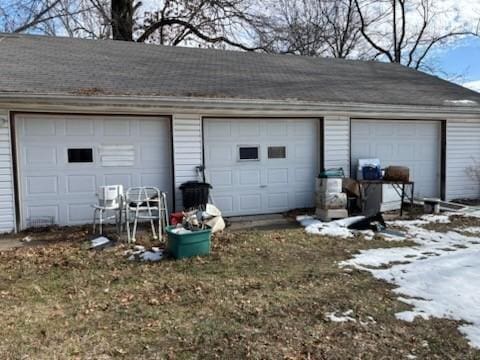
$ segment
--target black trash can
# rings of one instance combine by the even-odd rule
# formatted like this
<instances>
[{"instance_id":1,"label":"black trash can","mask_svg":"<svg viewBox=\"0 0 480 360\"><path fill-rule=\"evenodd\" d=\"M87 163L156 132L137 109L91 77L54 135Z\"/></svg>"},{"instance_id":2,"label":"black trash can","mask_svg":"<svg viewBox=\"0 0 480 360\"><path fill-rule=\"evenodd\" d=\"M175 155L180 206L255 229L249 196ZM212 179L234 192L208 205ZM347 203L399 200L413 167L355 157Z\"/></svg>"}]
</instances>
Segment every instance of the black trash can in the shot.
<instances>
[{"instance_id":1,"label":"black trash can","mask_svg":"<svg viewBox=\"0 0 480 360\"><path fill-rule=\"evenodd\" d=\"M183 204L184 209L189 209L200 208L204 209L208 202L209 194L210 189L212 188L210 184L204 182L194 181L191 181L184 183L179 187L182 192Z\"/></svg>"}]
</instances>

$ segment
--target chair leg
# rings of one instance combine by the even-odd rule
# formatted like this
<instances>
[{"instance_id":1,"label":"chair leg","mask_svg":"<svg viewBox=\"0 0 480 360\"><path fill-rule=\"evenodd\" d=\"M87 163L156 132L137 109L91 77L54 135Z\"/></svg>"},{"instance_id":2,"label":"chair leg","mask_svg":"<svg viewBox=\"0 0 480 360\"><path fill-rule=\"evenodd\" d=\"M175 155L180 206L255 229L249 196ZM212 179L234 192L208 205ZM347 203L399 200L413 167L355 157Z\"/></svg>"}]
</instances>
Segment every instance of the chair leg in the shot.
<instances>
[{"instance_id":1,"label":"chair leg","mask_svg":"<svg viewBox=\"0 0 480 360\"><path fill-rule=\"evenodd\" d=\"M127 237L127 241L130 245L131 241L130 226L130 221L128 213L129 213L128 208L126 211L126 216L125 214L126 220Z\"/></svg>"},{"instance_id":2,"label":"chair leg","mask_svg":"<svg viewBox=\"0 0 480 360\"><path fill-rule=\"evenodd\" d=\"M159 211L158 227L159 235L159 239L162 243L163 242L164 228L164 220L163 222L164 214L164 208L165 204L164 200L164 196L163 192L160 196Z\"/></svg>"},{"instance_id":3,"label":"chair leg","mask_svg":"<svg viewBox=\"0 0 480 360\"><path fill-rule=\"evenodd\" d=\"M120 215L118 211L114 211L115 213L115 222L117 233L120 234Z\"/></svg>"},{"instance_id":4,"label":"chair leg","mask_svg":"<svg viewBox=\"0 0 480 360\"><path fill-rule=\"evenodd\" d=\"M152 231L153 239L155 240L159 239L158 238L156 234L155 224L153 219L150 219L150 222Z\"/></svg>"},{"instance_id":5,"label":"chair leg","mask_svg":"<svg viewBox=\"0 0 480 360\"><path fill-rule=\"evenodd\" d=\"M98 209L95 208L93 214L93 233L94 235L96 231L96 227L97 211Z\"/></svg>"},{"instance_id":6,"label":"chair leg","mask_svg":"<svg viewBox=\"0 0 480 360\"><path fill-rule=\"evenodd\" d=\"M166 232L166 228L169 224L168 213L168 209L167 198L165 193L164 192L162 197L163 201L163 206L164 210L163 217L163 230L165 234Z\"/></svg>"},{"instance_id":7,"label":"chair leg","mask_svg":"<svg viewBox=\"0 0 480 360\"><path fill-rule=\"evenodd\" d=\"M133 243L135 243L136 239L135 238L137 229L138 221L138 208L135 213L134 223L133 225L132 236L131 238Z\"/></svg>"},{"instance_id":8,"label":"chair leg","mask_svg":"<svg viewBox=\"0 0 480 360\"><path fill-rule=\"evenodd\" d=\"M99 231L100 235L103 235L103 209L100 209L99 212L100 215L99 220Z\"/></svg>"},{"instance_id":9,"label":"chair leg","mask_svg":"<svg viewBox=\"0 0 480 360\"><path fill-rule=\"evenodd\" d=\"M157 240L156 232L153 218L152 213L152 211L149 204L147 202L147 207L150 224L151 225L152 235L155 241L156 240Z\"/></svg>"}]
</instances>

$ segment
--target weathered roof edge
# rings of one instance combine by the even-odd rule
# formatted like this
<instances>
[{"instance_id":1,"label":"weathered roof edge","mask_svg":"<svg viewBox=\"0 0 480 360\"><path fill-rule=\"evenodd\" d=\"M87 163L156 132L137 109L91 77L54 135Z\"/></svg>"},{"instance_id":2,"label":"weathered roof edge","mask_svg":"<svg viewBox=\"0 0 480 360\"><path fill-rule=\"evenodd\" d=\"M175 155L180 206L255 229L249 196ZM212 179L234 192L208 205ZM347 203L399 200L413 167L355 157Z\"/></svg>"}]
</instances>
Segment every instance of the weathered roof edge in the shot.
<instances>
[{"instance_id":1,"label":"weathered roof edge","mask_svg":"<svg viewBox=\"0 0 480 360\"><path fill-rule=\"evenodd\" d=\"M225 98L171 97L157 96L138 96L116 95L102 96L96 95L90 96L68 95L37 95L16 93L12 94L0 93L0 107L12 110L22 110L36 105L39 110L61 108L70 106L81 108L89 106L96 107L129 108L144 109L145 111L159 109L172 109L184 111L221 110L237 110L242 111L249 110L315 113L327 112L332 113L358 112L367 113L380 112L404 114L418 114L442 116L460 115L480 120L480 105L465 105L423 106L384 104L315 102L293 99L289 100L239 99Z\"/></svg>"}]
</instances>

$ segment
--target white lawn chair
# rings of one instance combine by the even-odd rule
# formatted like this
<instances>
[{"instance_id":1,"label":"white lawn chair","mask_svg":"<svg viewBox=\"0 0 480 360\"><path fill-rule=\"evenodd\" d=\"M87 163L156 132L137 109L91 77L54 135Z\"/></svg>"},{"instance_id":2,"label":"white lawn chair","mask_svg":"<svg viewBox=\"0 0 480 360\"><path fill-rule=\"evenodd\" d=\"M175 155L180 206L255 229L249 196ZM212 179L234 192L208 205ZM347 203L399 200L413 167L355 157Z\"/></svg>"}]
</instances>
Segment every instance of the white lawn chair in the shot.
<instances>
[{"instance_id":1,"label":"white lawn chair","mask_svg":"<svg viewBox=\"0 0 480 360\"><path fill-rule=\"evenodd\" d=\"M125 207L128 242L136 242L135 238L138 225L138 221L149 221L154 239L162 240L165 229L168 224L168 211L166 198L166 194L162 192L156 187L132 187L127 190L125 197ZM158 235L157 237L156 222L158 225ZM131 228L131 222L133 222L133 228Z\"/></svg>"},{"instance_id":2,"label":"white lawn chair","mask_svg":"<svg viewBox=\"0 0 480 360\"><path fill-rule=\"evenodd\" d=\"M104 223L114 219L119 233L121 231L122 215L122 211L123 185L110 185L108 186L101 186L98 193L96 194L98 198L98 204L91 205L94 209L93 222L93 231L95 234L97 221L99 225L99 233L103 234L103 225ZM109 212L114 214L108 214Z\"/></svg>"}]
</instances>

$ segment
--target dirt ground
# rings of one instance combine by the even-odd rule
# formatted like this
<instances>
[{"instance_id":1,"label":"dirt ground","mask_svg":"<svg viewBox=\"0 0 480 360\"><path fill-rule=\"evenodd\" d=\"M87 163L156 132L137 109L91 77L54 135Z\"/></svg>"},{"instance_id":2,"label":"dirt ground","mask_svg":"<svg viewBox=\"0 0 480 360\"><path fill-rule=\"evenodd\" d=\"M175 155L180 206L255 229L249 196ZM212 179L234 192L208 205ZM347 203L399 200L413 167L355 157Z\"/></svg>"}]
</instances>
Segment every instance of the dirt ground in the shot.
<instances>
[{"instance_id":1,"label":"dirt ground","mask_svg":"<svg viewBox=\"0 0 480 360\"><path fill-rule=\"evenodd\" d=\"M369 274L339 267L337 262L350 258L353 253L366 248L401 246L406 244L377 239L366 241L359 237L355 241L308 235L302 230L226 232L214 238L212 256L178 261L168 259L149 264L128 261L123 254L127 247L122 244L102 251L87 250L85 240L90 237L89 228L52 229L44 234L29 234L35 239L30 244L36 245L0 252L0 359L109 359L113 358L138 359L244 358L265 359L400 359L415 356L419 359L480 359L480 353L469 347L466 340L459 334L456 321L433 319L408 323L395 319L396 312L408 309L407 305L397 301L390 285L372 278ZM351 317L356 321L334 322L327 319L330 313L340 314L352 309ZM148 245L149 241L145 236L140 242Z\"/></svg>"}]
</instances>

